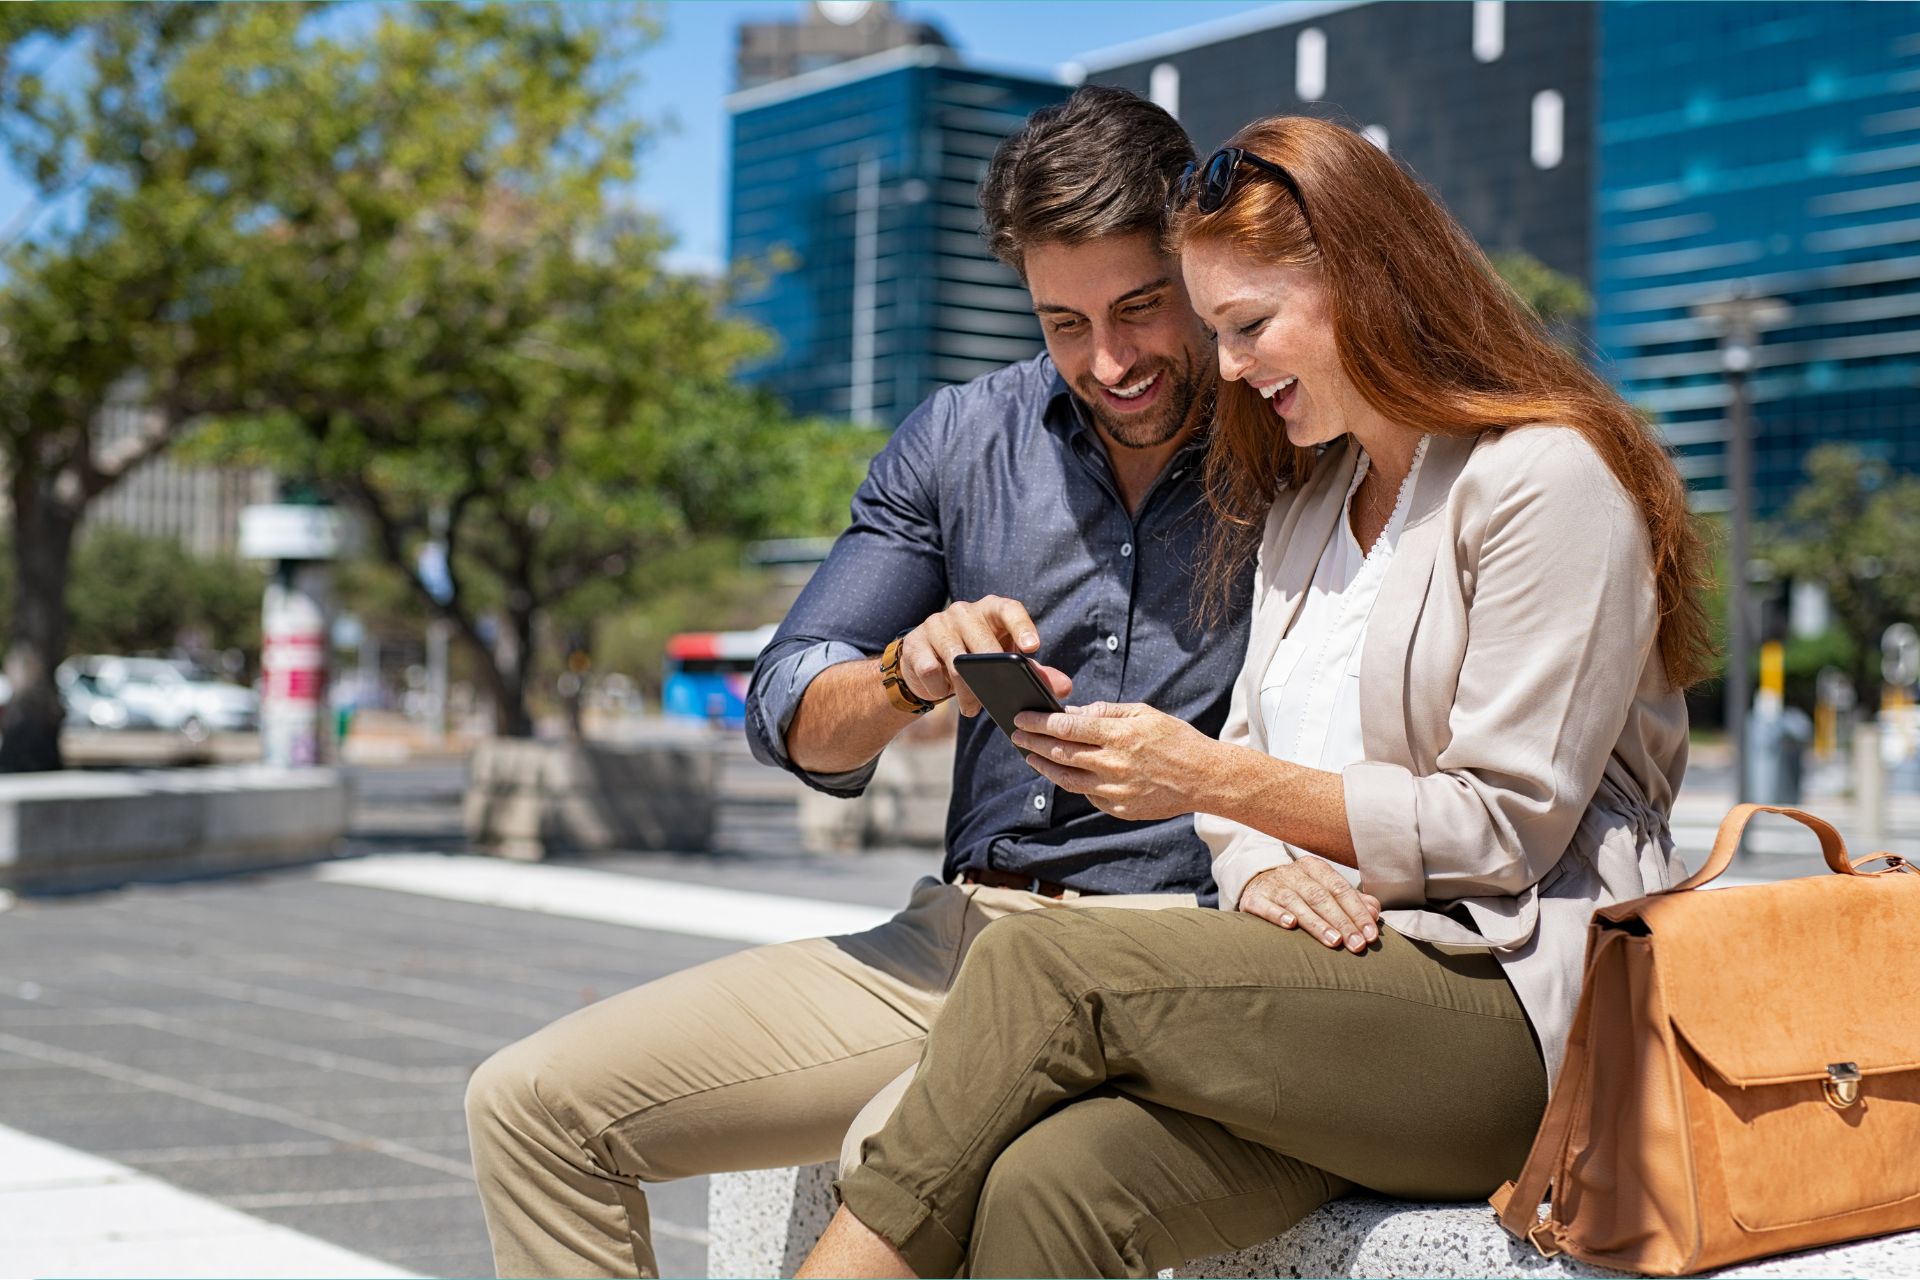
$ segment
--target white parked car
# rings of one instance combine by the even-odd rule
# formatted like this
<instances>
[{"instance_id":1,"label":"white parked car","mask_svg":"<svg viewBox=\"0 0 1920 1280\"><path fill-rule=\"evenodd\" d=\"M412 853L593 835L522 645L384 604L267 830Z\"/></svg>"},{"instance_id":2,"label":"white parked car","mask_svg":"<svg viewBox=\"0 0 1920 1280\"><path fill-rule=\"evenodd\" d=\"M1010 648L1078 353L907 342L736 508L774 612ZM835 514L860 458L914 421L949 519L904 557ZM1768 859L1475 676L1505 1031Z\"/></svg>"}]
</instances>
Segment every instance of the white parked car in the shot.
<instances>
[{"instance_id":1,"label":"white parked car","mask_svg":"<svg viewBox=\"0 0 1920 1280\"><path fill-rule=\"evenodd\" d=\"M258 727L259 699L253 690L226 682L186 661L87 654L68 659L55 674L68 700L70 714L82 703L91 713L86 717L101 728L150 727L177 731L197 742L214 732L247 731Z\"/></svg>"}]
</instances>

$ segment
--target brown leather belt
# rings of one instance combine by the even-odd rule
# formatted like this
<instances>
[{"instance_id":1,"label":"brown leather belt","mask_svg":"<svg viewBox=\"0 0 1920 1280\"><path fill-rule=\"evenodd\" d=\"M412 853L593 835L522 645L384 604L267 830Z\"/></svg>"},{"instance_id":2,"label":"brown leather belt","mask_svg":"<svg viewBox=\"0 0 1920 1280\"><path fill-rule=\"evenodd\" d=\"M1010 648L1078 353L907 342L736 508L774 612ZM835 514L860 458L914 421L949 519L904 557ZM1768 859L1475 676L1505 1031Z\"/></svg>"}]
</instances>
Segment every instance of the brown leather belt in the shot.
<instances>
[{"instance_id":1,"label":"brown leather belt","mask_svg":"<svg viewBox=\"0 0 1920 1280\"><path fill-rule=\"evenodd\" d=\"M974 870L962 871L959 877L961 883L1027 891L1051 898L1062 898L1070 891L1068 886L1055 882L990 869Z\"/></svg>"}]
</instances>

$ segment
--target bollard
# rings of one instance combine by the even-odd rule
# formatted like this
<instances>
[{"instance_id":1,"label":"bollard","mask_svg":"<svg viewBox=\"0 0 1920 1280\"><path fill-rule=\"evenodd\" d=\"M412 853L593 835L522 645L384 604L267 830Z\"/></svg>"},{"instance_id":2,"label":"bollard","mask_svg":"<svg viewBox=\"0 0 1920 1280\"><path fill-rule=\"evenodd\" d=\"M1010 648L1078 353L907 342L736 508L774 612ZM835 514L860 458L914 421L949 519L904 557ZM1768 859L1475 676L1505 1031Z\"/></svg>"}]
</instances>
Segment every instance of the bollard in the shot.
<instances>
[{"instance_id":1,"label":"bollard","mask_svg":"<svg viewBox=\"0 0 1920 1280\"><path fill-rule=\"evenodd\" d=\"M1853 784L1859 847L1867 851L1877 850L1885 845L1886 775L1881 753L1880 726L1874 722L1856 724L1852 756L1854 775Z\"/></svg>"}]
</instances>

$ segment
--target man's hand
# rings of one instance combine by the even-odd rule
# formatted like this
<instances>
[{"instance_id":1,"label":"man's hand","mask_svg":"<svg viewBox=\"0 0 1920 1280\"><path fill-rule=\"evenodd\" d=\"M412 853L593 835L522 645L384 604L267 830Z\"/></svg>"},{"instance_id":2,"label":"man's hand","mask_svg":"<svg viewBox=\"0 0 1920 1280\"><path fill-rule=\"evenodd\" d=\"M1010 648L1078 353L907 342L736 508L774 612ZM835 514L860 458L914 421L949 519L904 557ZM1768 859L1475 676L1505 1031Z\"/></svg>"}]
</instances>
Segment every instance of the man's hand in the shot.
<instances>
[{"instance_id":1,"label":"man's hand","mask_svg":"<svg viewBox=\"0 0 1920 1280\"><path fill-rule=\"evenodd\" d=\"M902 639L898 668L909 691L930 702L954 696L963 715L973 716L982 706L954 671L953 659L961 654L1011 652L1033 654L1041 643L1035 626L1021 602L992 595L970 602L957 602L927 619ZM1065 698L1073 688L1071 679L1055 668L1034 664L1057 698Z\"/></svg>"},{"instance_id":2,"label":"man's hand","mask_svg":"<svg viewBox=\"0 0 1920 1280\"><path fill-rule=\"evenodd\" d=\"M1383 909L1379 900L1358 890L1326 860L1310 855L1268 870L1251 879L1242 891L1238 909L1286 928L1302 928L1330 948L1360 953L1379 937L1377 922Z\"/></svg>"}]
</instances>

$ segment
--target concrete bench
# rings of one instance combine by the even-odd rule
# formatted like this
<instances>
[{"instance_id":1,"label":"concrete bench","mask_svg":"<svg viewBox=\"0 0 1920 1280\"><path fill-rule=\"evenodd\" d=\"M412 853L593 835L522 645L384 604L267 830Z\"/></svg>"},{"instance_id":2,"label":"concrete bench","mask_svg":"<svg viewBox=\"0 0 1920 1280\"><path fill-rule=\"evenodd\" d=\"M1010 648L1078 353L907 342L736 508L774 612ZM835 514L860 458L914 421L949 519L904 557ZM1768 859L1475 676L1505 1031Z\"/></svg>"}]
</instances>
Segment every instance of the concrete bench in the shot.
<instances>
[{"instance_id":1,"label":"concrete bench","mask_svg":"<svg viewBox=\"0 0 1920 1280\"><path fill-rule=\"evenodd\" d=\"M513 859L538 860L553 852L703 851L710 847L715 823L718 743L702 726L681 732L662 731L646 741L623 743L490 739L478 744L471 759L463 815L466 834L477 848Z\"/></svg>"},{"instance_id":2,"label":"concrete bench","mask_svg":"<svg viewBox=\"0 0 1920 1280\"><path fill-rule=\"evenodd\" d=\"M1504 1233L1486 1205L1415 1204L1354 1195L1325 1206L1276 1239L1241 1252L1198 1260L1167 1275L1186 1277L1611 1277L1621 1275L1562 1257L1546 1260ZM803 1167L717 1175L709 1183L709 1274L714 1277L791 1276L833 1213L834 1164ZM1920 1231L1758 1261L1707 1274L1728 1277L1908 1277L1920 1275Z\"/></svg>"},{"instance_id":3,"label":"concrete bench","mask_svg":"<svg viewBox=\"0 0 1920 1280\"><path fill-rule=\"evenodd\" d=\"M346 777L330 769L243 766L122 772L71 771L0 776L0 888L33 892L56 892L108 887L134 880L170 878L313 861L330 855L346 829L350 794Z\"/></svg>"}]
</instances>

